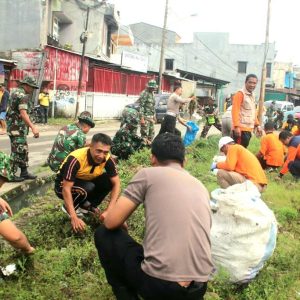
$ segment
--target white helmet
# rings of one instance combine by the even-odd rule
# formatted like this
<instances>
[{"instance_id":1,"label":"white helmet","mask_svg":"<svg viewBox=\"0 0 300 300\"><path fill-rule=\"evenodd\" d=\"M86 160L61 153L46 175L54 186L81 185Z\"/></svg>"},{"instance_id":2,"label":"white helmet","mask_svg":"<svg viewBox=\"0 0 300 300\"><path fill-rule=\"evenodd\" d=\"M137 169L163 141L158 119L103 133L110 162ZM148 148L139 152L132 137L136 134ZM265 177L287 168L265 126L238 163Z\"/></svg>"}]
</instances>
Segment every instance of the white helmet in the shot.
<instances>
[{"instance_id":1,"label":"white helmet","mask_svg":"<svg viewBox=\"0 0 300 300\"><path fill-rule=\"evenodd\" d=\"M235 141L230 137L228 136L224 136L226 137L222 137L219 141L219 145L218 143L219 149L220 151L221 149L224 145L226 145L230 143Z\"/></svg>"}]
</instances>

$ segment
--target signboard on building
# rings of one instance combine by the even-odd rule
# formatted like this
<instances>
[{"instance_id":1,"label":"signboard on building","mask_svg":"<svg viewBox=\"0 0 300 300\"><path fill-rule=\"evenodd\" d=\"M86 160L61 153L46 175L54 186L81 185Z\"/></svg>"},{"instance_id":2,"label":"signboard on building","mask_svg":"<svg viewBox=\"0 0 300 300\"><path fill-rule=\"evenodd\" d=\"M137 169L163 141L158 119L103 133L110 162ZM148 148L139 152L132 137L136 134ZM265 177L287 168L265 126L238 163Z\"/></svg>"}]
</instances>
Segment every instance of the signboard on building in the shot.
<instances>
[{"instance_id":1,"label":"signboard on building","mask_svg":"<svg viewBox=\"0 0 300 300\"><path fill-rule=\"evenodd\" d=\"M36 70L40 68L40 62L42 57L42 53L41 52L23 51L25 52L19 51L17 51L12 53L12 59L18 62L18 69L25 70Z\"/></svg>"},{"instance_id":2,"label":"signboard on building","mask_svg":"<svg viewBox=\"0 0 300 300\"><path fill-rule=\"evenodd\" d=\"M124 51L122 53L122 58L121 63L122 67L141 72L147 73L148 65L148 58L145 56L144 56L137 54Z\"/></svg>"}]
</instances>

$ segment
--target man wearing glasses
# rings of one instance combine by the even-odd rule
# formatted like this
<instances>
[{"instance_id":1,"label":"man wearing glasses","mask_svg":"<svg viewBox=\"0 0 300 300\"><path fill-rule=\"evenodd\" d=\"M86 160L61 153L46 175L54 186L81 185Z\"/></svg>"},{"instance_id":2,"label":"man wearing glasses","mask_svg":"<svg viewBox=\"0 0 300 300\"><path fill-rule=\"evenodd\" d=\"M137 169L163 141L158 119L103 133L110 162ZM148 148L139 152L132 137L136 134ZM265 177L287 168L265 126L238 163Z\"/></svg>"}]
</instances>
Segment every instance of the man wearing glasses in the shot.
<instances>
[{"instance_id":1,"label":"man wearing glasses","mask_svg":"<svg viewBox=\"0 0 300 300\"><path fill-rule=\"evenodd\" d=\"M110 137L102 133L98 133L93 136L90 146L75 150L68 155L62 164L57 174L55 182L55 192L58 197L64 200L64 204L62 210L68 214L71 220L72 227L75 232L79 232L84 231L86 223L81 219L82 213L89 213L100 214L98 206L110 191L110 202L107 209L101 215L101 219L105 219L107 213L115 204L120 192L120 181L115 164L110 155L110 150L112 142Z\"/></svg>"}]
</instances>

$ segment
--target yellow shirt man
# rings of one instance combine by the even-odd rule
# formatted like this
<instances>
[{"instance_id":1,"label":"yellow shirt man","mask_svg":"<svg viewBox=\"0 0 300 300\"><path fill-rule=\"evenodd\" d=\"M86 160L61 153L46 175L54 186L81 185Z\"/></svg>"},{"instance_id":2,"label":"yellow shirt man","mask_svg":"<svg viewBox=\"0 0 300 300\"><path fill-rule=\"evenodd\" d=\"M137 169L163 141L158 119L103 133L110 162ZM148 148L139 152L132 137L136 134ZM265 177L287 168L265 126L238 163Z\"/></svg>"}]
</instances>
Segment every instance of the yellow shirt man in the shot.
<instances>
[{"instance_id":1,"label":"yellow shirt man","mask_svg":"<svg viewBox=\"0 0 300 300\"><path fill-rule=\"evenodd\" d=\"M47 93L43 93L43 92L39 94L39 101L40 105L48 107L49 105L49 94Z\"/></svg>"}]
</instances>

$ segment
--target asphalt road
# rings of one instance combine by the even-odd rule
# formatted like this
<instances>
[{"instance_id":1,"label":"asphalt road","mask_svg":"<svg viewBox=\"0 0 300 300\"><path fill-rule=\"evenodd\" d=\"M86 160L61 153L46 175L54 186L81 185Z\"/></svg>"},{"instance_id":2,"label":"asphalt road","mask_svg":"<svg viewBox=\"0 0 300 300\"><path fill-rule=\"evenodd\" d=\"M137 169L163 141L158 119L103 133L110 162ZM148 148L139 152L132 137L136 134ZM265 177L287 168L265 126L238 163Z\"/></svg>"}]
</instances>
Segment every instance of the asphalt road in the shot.
<instances>
[{"instance_id":1,"label":"asphalt road","mask_svg":"<svg viewBox=\"0 0 300 300\"><path fill-rule=\"evenodd\" d=\"M37 168L44 164L51 150L53 143L58 131L61 126L57 126L41 125L37 124L40 132L40 138L33 138L31 130L28 136L29 154L29 170L32 172L36 172ZM87 140L91 140L92 136L96 133L101 132L113 137L117 130L119 129L120 123L118 120L111 120L100 124L96 124L95 128L91 129L87 136ZM10 155L10 145L9 136L5 135L0 137L0 150ZM160 128L160 124L156 124L155 129L157 134ZM183 133L184 131L182 126L178 123L178 127Z\"/></svg>"}]
</instances>

